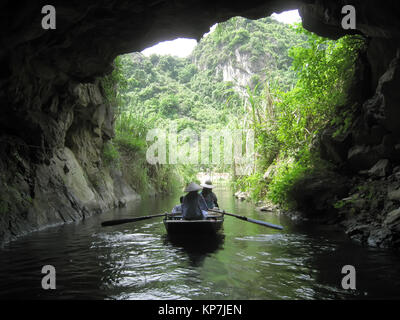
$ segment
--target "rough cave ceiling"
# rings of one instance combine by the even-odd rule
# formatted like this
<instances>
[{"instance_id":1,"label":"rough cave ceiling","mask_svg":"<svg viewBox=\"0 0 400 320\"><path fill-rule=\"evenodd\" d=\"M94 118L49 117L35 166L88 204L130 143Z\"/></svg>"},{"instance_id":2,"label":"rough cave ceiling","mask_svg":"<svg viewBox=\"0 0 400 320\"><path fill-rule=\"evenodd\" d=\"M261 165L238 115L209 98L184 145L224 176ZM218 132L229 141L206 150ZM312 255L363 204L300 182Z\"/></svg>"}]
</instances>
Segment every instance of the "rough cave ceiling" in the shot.
<instances>
[{"instance_id":1,"label":"rough cave ceiling","mask_svg":"<svg viewBox=\"0 0 400 320\"><path fill-rule=\"evenodd\" d=\"M94 1L65 1L55 0L50 3L57 9L57 30L42 30L41 25L41 8L49 1L4 1L0 6L1 13L2 53L3 63L9 64L8 58L45 60L48 67L82 80L88 79L110 70L110 63L116 55L128 52L139 51L160 41L178 37L199 38L208 31L210 26L238 15L253 19L264 17L279 11L298 8L303 19L303 23L306 28L321 35L336 38L346 33L340 26L342 16L341 9L348 1L324 1L318 0L286 1L250 0L241 2L221 1L179 0L172 1L162 0L133 1L123 0ZM400 33L399 6L393 2L363 1L351 1L357 10L357 29L370 37L398 38ZM48 77L52 76L50 69Z\"/></svg>"}]
</instances>

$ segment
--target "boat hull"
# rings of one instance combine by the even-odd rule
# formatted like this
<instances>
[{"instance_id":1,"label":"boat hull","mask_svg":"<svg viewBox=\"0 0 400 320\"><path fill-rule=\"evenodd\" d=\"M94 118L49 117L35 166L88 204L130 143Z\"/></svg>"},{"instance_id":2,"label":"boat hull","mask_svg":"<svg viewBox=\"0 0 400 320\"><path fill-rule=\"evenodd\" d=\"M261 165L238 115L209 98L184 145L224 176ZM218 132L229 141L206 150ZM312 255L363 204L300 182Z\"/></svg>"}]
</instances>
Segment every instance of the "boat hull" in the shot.
<instances>
[{"instance_id":1,"label":"boat hull","mask_svg":"<svg viewBox=\"0 0 400 320\"><path fill-rule=\"evenodd\" d=\"M185 220L180 216L174 216L168 215L163 221L168 234L214 234L218 232L221 228L223 224L224 219L222 215L211 215L206 218L208 219L200 220Z\"/></svg>"}]
</instances>

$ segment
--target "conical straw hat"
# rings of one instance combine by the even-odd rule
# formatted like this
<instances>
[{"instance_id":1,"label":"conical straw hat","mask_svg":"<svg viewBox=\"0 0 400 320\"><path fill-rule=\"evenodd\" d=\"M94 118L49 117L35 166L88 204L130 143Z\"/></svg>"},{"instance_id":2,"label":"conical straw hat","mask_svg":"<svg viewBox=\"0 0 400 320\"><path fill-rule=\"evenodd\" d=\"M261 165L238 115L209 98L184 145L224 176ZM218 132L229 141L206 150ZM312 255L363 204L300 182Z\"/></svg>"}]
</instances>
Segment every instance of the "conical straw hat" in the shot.
<instances>
[{"instance_id":1,"label":"conical straw hat","mask_svg":"<svg viewBox=\"0 0 400 320\"><path fill-rule=\"evenodd\" d=\"M197 184L193 182L192 182L185 188L184 192L187 192L198 191L202 189L202 187Z\"/></svg>"},{"instance_id":2,"label":"conical straw hat","mask_svg":"<svg viewBox=\"0 0 400 320\"><path fill-rule=\"evenodd\" d=\"M212 188L216 187L214 186L213 186L211 181L210 180L206 180L204 184L201 184L201 187L213 189Z\"/></svg>"}]
</instances>

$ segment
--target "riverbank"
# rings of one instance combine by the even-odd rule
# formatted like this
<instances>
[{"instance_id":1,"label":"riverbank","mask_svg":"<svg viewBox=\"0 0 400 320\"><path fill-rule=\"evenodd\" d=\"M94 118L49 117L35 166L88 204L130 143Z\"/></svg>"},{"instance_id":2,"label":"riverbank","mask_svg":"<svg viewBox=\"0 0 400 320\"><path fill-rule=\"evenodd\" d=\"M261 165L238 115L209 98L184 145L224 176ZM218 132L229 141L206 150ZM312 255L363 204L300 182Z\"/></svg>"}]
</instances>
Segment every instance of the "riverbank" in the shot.
<instances>
[{"instance_id":1,"label":"riverbank","mask_svg":"<svg viewBox=\"0 0 400 320\"><path fill-rule=\"evenodd\" d=\"M271 203L261 201L256 203L258 210L279 212L295 220L309 221L318 225L334 225L342 230L344 234L354 241L362 245L381 248L398 248L400 244L400 168L395 168L387 175L376 171L362 172L358 176L348 177L334 173L324 174L315 174L307 176L296 183L291 191L291 196L295 201L295 207L290 210L285 210ZM251 201L247 192L238 191L234 194L236 198L242 201Z\"/></svg>"}]
</instances>

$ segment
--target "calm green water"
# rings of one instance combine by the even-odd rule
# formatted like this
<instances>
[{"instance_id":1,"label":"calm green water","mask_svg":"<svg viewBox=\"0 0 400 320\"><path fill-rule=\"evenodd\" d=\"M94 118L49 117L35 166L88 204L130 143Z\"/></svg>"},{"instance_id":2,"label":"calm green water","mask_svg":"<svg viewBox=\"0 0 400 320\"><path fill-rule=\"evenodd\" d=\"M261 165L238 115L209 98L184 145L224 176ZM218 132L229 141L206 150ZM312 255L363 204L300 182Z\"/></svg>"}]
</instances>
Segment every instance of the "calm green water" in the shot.
<instances>
[{"instance_id":1,"label":"calm green water","mask_svg":"<svg viewBox=\"0 0 400 320\"><path fill-rule=\"evenodd\" d=\"M221 206L227 211L283 225L284 231L277 231L226 216L222 231L216 239L175 240L167 237L161 218L104 228L99 225L104 220L153 214L170 210L179 199L179 195L157 199L151 198L111 212L89 218L84 221L51 228L28 235L0 249L0 298L71 299L343 299L400 298L400 257L392 252L359 247L346 239L341 232L325 227L318 227L306 224L296 224L274 214L257 212L252 205L236 200L226 187L219 187L215 190ZM342 265L355 265L357 291L348 291L341 289ZM41 267L48 264L56 267L56 290L42 290L41 285Z\"/></svg>"}]
</instances>

